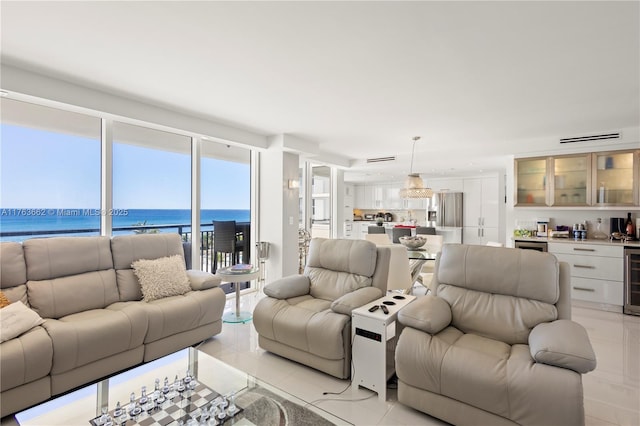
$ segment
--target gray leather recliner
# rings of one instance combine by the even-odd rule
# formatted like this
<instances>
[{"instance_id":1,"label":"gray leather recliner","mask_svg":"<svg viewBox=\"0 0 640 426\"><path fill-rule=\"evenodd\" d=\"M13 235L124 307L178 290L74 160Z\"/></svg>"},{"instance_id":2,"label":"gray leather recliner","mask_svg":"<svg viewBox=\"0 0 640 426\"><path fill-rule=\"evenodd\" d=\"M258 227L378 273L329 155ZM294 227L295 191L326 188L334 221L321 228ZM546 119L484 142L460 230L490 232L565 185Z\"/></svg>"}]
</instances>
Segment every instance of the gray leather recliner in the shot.
<instances>
[{"instance_id":1,"label":"gray leather recliner","mask_svg":"<svg viewBox=\"0 0 640 426\"><path fill-rule=\"evenodd\" d=\"M309 366L340 378L350 377L351 345L351 311L380 297L386 293L391 251L390 247L376 247L373 243L362 240L330 239L315 238L310 243L308 259L303 275L293 275L270 283L263 288L266 295L256 306L253 315L253 323L259 335L259 346L268 351Z\"/></svg>"},{"instance_id":2,"label":"gray leather recliner","mask_svg":"<svg viewBox=\"0 0 640 426\"><path fill-rule=\"evenodd\" d=\"M552 254L518 249L465 245L444 245L437 260L433 284L434 294L418 299L400 311L398 319L405 326L398 341L395 357L398 380L398 400L404 404L454 424L584 425L583 395L581 375L596 368L596 359L585 329L571 320L569 265L559 262Z\"/></svg>"}]
</instances>

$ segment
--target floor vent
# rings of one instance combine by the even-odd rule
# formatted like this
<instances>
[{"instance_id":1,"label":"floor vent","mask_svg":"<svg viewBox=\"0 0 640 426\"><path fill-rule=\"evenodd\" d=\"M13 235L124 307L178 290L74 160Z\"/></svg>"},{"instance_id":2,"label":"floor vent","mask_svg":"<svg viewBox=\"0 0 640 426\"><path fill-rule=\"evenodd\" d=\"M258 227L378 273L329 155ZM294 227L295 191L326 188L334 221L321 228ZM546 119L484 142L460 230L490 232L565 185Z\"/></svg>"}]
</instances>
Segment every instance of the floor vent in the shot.
<instances>
[{"instance_id":1,"label":"floor vent","mask_svg":"<svg viewBox=\"0 0 640 426\"><path fill-rule=\"evenodd\" d=\"M582 142L602 140L616 139L620 139L621 136L619 132L615 133L610 133L594 135L576 137L566 138L559 139L561 144L569 143Z\"/></svg>"},{"instance_id":2,"label":"floor vent","mask_svg":"<svg viewBox=\"0 0 640 426\"><path fill-rule=\"evenodd\" d=\"M397 157L393 156L389 156L387 157L370 158L366 159L367 164L368 163L375 163L382 162L395 161Z\"/></svg>"}]
</instances>

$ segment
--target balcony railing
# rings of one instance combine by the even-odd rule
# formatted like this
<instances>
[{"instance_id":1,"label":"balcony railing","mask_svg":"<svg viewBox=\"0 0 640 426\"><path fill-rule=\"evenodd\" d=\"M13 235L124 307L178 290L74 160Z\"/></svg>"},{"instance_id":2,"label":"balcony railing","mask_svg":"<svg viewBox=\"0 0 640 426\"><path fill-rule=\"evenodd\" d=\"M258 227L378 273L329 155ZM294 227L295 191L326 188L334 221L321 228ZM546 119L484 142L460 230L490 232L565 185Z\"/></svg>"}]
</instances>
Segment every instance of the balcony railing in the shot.
<instances>
[{"instance_id":1,"label":"balcony railing","mask_svg":"<svg viewBox=\"0 0 640 426\"><path fill-rule=\"evenodd\" d=\"M121 235L133 232L138 234L149 233L165 232L176 229L183 242L191 242L191 224L167 224L163 225L138 225L122 227L113 227L113 235ZM214 250L213 243L214 229L212 223L205 223L200 225L201 229L200 234L200 252L199 265L201 270L209 272L216 272L212 270ZM100 229L85 229L39 230L0 232L0 241L20 237L35 237L60 235L71 236L77 236L89 234L99 234ZM240 253L240 262L245 263L250 263L251 254L250 235L250 222L237 222L237 236L238 240L242 241L242 250ZM218 265L224 266L230 263L223 258L218 258ZM192 267L196 266L192 261ZM218 252L217 256L222 256Z\"/></svg>"}]
</instances>

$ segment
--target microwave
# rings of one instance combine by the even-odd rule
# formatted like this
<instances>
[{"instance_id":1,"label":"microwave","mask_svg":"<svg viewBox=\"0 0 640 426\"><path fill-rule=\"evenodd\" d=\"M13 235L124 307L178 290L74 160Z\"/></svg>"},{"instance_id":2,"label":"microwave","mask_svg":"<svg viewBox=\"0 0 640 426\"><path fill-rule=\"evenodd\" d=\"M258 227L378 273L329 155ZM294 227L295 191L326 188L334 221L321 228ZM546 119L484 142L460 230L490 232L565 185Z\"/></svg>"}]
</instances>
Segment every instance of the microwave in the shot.
<instances>
[{"instance_id":1,"label":"microwave","mask_svg":"<svg viewBox=\"0 0 640 426\"><path fill-rule=\"evenodd\" d=\"M375 220L375 214L364 214L364 220Z\"/></svg>"}]
</instances>

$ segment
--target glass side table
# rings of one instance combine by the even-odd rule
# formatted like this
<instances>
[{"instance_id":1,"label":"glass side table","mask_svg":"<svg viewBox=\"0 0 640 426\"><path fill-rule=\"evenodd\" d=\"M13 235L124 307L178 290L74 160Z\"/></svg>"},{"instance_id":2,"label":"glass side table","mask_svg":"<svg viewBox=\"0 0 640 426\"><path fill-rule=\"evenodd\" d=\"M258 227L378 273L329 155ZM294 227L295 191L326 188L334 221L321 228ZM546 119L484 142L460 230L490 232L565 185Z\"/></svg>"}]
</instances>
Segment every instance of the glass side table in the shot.
<instances>
[{"instance_id":1,"label":"glass side table","mask_svg":"<svg viewBox=\"0 0 640 426\"><path fill-rule=\"evenodd\" d=\"M245 271L232 271L228 268L224 268L223 270L217 270L216 275L224 282L235 283L236 301L236 307L235 312L231 312L225 313L222 317L223 322L232 323L246 323L252 319L252 312L240 311L240 283L254 280L259 278L260 272L259 268L255 268Z\"/></svg>"}]
</instances>

